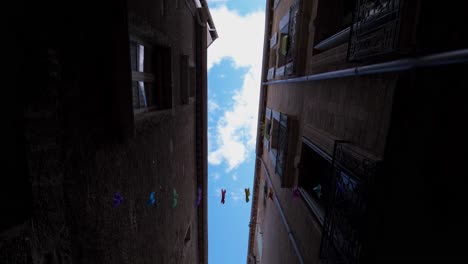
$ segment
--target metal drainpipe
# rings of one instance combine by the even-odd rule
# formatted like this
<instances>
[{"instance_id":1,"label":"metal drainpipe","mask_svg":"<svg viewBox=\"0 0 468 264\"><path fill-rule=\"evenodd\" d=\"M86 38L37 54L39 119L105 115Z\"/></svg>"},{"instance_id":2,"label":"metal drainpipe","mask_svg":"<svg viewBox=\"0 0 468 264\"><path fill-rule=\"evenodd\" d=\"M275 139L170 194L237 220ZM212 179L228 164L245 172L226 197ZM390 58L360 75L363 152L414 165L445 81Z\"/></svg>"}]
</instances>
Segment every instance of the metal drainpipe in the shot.
<instances>
[{"instance_id":1,"label":"metal drainpipe","mask_svg":"<svg viewBox=\"0 0 468 264\"><path fill-rule=\"evenodd\" d=\"M293 234L290 228L279 201L275 191L274 192L274 201L277 207L281 217L284 225L288 234L289 239L291 242L299 262L299 263L304 264L304 261L301 252L300 252ZM270 186L273 188L273 184L270 177L269 173L264 163L263 159L259 156L257 156L257 159L259 159L262 165L262 167L264 171L267 176L267 180L268 180Z\"/></svg>"},{"instance_id":2,"label":"metal drainpipe","mask_svg":"<svg viewBox=\"0 0 468 264\"><path fill-rule=\"evenodd\" d=\"M360 66L346 69L322 73L296 78L266 82L263 82L263 85L283 84L288 83L293 83L313 81L347 77L392 72L404 71L416 68L446 65L464 63L468 63L468 49L461 49L452 51L440 53L414 58L402 59L381 63L364 66Z\"/></svg>"}]
</instances>

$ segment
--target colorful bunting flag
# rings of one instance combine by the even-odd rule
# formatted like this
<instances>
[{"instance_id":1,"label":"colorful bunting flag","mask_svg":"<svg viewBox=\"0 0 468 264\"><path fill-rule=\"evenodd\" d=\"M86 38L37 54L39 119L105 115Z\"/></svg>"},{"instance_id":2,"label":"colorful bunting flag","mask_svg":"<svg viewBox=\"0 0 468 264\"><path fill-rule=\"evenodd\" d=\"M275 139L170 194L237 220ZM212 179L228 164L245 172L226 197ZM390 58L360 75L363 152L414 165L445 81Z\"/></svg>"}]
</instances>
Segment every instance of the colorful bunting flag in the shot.
<instances>
[{"instance_id":1,"label":"colorful bunting flag","mask_svg":"<svg viewBox=\"0 0 468 264\"><path fill-rule=\"evenodd\" d=\"M224 204L225 203L225 199L226 191L225 189L221 189L222 199L221 198L221 203Z\"/></svg>"},{"instance_id":2,"label":"colorful bunting flag","mask_svg":"<svg viewBox=\"0 0 468 264\"><path fill-rule=\"evenodd\" d=\"M300 193L298 189L298 188L297 184L293 189L293 199L296 199L300 197Z\"/></svg>"},{"instance_id":3,"label":"colorful bunting flag","mask_svg":"<svg viewBox=\"0 0 468 264\"><path fill-rule=\"evenodd\" d=\"M151 192L150 195L149 201L147 203L148 206L154 205L156 201L156 196L155 198L156 193L155 192Z\"/></svg>"},{"instance_id":4,"label":"colorful bunting flag","mask_svg":"<svg viewBox=\"0 0 468 264\"><path fill-rule=\"evenodd\" d=\"M273 190L270 186L269 191L268 197L272 200L273 200Z\"/></svg>"},{"instance_id":5,"label":"colorful bunting flag","mask_svg":"<svg viewBox=\"0 0 468 264\"><path fill-rule=\"evenodd\" d=\"M174 209L177 205L177 202L178 196L177 192L175 188L173 188L173 207Z\"/></svg>"},{"instance_id":6,"label":"colorful bunting flag","mask_svg":"<svg viewBox=\"0 0 468 264\"><path fill-rule=\"evenodd\" d=\"M114 205L113 207L115 208L119 206L123 200L123 197L119 194L121 193L117 192L114 194L113 203L114 201Z\"/></svg>"},{"instance_id":7,"label":"colorful bunting flag","mask_svg":"<svg viewBox=\"0 0 468 264\"><path fill-rule=\"evenodd\" d=\"M196 201L197 206L199 206L201 201L202 195L202 190L199 186L198 191L197 203Z\"/></svg>"}]
</instances>

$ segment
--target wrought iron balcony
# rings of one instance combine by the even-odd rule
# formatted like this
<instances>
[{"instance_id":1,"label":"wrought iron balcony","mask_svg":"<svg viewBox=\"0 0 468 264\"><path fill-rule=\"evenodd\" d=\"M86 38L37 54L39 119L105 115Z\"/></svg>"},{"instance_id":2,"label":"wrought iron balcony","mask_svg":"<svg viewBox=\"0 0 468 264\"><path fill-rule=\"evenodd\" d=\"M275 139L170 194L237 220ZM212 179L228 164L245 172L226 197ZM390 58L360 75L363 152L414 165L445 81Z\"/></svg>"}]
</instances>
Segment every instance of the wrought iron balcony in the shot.
<instances>
[{"instance_id":1,"label":"wrought iron balcony","mask_svg":"<svg viewBox=\"0 0 468 264\"><path fill-rule=\"evenodd\" d=\"M329 204L326 210L326 214L323 227L321 248L320 249L320 256L323 263L331 263L335 264L342 263L349 264L360 263L361 259L363 246L366 242L367 232L366 228L367 222L369 191L379 165L379 161L372 161L358 153L353 151L349 148L345 147L346 143L337 141L335 144L335 148L333 156L332 190Z\"/></svg>"},{"instance_id":2,"label":"wrought iron balcony","mask_svg":"<svg viewBox=\"0 0 468 264\"><path fill-rule=\"evenodd\" d=\"M357 0L356 7L353 16L353 23L352 23L348 54L348 60L352 61L357 60L361 60L370 57L386 54L396 50L399 30L401 0Z\"/></svg>"}]
</instances>

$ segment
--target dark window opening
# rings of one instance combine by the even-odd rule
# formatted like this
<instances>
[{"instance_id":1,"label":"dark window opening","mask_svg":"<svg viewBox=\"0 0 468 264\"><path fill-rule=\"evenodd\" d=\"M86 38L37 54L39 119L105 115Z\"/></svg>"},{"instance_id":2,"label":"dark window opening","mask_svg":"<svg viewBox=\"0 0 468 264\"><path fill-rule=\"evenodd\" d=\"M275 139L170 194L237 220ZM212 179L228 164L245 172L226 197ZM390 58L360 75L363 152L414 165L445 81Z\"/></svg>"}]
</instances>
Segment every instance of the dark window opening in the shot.
<instances>
[{"instance_id":1,"label":"dark window opening","mask_svg":"<svg viewBox=\"0 0 468 264\"><path fill-rule=\"evenodd\" d=\"M285 174L286 160L288 145L288 135L287 120L287 116L284 114L280 114L280 120L278 128L278 149L276 158L275 169L275 173L280 176L281 181L283 182L284 174Z\"/></svg>"},{"instance_id":2,"label":"dark window opening","mask_svg":"<svg viewBox=\"0 0 468 264\"><path fill-rule=\"evenodd\" d=\"M318 9L319 11L318 16L315 24L316 26L314 42L314 46L338 33L338 32L346 30L351 26L352 22L352 15L356 4L356 0L334 0L332 1L320 1ZM348 40L349 32L346 34L341 34L337 44L336 45L345 43Z\"/></svg>"},{"instance_id":3,"label":"dark window opening","mask_svg":"<svg viewBox=\"0 0 468 264\"><path fill-rule=\"evenodd\" d=\"M299 174L299 186L310 196L323 214L330 202L331 183L332 167L331 163L306 144L302 143L302 151Z\"/></svg>"},{"instance_id":4,"label":"dark window opening","mask_svg":"<svg viewBox=\"0 0 468 264\"><path fill-rule=\"evenodd\" d=\"M355 4L355 0L345 0L343 1L342 16L342 23L340 28L338 29L341 30L342 30L352 25L352 15L356 2Z\"/></svg>"},{"instance_id":5,"label":"dark window opening","mask_svg":"<svg viewBox=\"0 0 468 264\"><path fill-rule=\"evenodd\" d=\"M328 261L325 262L342 263L346 260L347 263L361 263L360 259L368 227L367 216L368 218L367 209L368 195L366 179L375 172L371 172L357 175L356 164L360 163L356 156L348 156L350 150L344 150L340 144L335 150L335 168L333 176L333 194L329 196L330 202L327 206L326 218L323 223L322 242L320 253L320 258ZM365 163L375 168L375 164L366 159ZM347 165L354 164L352 171Z\"/></svg>"},{"instance_id":6,"label":"dark window opening","mask_svg":"<svg viewBox=\"0 0 468 264\"><path fill-rule=\"evenodd\" d=\"M130 44L131 65L133 104L133 108L139 112L143 110L156 110L172 108L172 79L171 72L172 66L171 49L168 47L146 45L131 39Z\"/></svg>"},{"instance_id":7,"label":"dark window opening","mask_svg":"<svg viewBox=\"0 0 468 264\"><path fill-rule=\"evenodd\" d=\"M263 132L264 138L266 138L268 140L270 139L271 127L271 120L267 118L266 117L263 130L264 134Z\"/></svg>"},{"instance_id":8,"label":"dark window opening","mask_svg":"<svg viewBox=\"0 0 468 264\"><path fill-rule=\"evenodd\" d=\"M278 41L279 43L277 53L277 67L281 67L287 63L286 58L289 48L289 33L290 29L289 28L290 24L289 22L290 18L289 11L281 20L279 23L280 29L279 33L278 34L279 38Z\"/></svg>"},{"instance_id":9,"label":"dark window opening","mask_svg":"<svg viewBox=\"0 0 468 264\"><path fill-rule=\"evenodd\" d=\"M32 191L28 167L27 144L24 123L20 111L16 111L15 121L10 125L5 127L8 139L3 146L3 157L7 157L5 172L13 173L8 175L4 174L0 183L0 204L2 211L2 221L0 225L0 233L15 226L23 224L27 220L32 218Z\"/></svg>"}]
</instances>

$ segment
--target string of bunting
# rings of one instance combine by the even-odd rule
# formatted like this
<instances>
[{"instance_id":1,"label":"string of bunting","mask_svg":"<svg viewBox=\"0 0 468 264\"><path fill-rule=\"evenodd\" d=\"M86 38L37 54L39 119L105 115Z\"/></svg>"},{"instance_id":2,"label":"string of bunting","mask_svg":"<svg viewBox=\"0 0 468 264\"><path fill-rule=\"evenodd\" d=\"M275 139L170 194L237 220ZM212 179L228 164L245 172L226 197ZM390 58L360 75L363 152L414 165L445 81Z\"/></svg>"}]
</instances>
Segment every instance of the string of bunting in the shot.
<instances>
[{"instance_id":1,"label":"string of bunting","mask_svg":"<svg viewBox=\"0 0 468 264\"><path fill-rule=\"evenodd\" d=\"M113 207L117 209L124 200L124 199L120 192L115 192L113 199ZM156 206L156 192L150 192L148 203L147 201L147 206ZM175 188L173 188L173 200L172 207L175 208L177 207L178 199L178 194ZM202 197L202 189L199 187L198 189L196 203L195 203L197 207L200 205ZM293 199L295 200L299 198L300 194L299 190L297 186L295 186L292 191ZM250 188L244 188L245 196L245 200L247 204L250 200ZM227 189L221 189L221 204L225 204L226 195ZM268 193L268 198L273 199L273 188L269 186ZM235 195L235 194L230 197L244 197L244 195ZM217 195L208 195L208 197L220 197Z\"/></svg>"}]
</instances>

